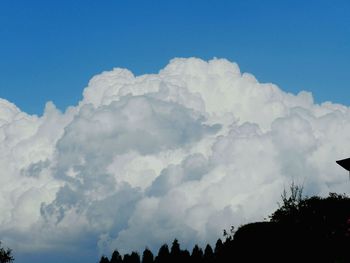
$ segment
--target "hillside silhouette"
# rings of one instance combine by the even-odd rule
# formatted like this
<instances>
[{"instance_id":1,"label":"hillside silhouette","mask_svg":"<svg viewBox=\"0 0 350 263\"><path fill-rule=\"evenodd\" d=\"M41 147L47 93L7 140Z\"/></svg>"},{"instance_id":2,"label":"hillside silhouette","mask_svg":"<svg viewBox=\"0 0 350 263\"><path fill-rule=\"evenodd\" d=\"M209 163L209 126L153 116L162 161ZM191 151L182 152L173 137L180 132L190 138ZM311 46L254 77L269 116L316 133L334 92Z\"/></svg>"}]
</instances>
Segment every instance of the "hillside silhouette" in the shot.
<instances>
[{"instance_id":1,"label":"hillside silhouette","mask_svg":"<svg viewBox=\"0 0 350 263\"><path fill-rule=\"evenodd\" d=\"M302 197L302 187L291 184L290 193L284 191L282 195L282 202L279 207L266 221L251 223L241 226L235 232L233 226L230 231L224 231L224 240L218 239L214 247L208 245L204 248L195 245L191 251L181 249L179 241L175 239L170 248L165 244L160 247L156 256L147 247L141 255L136 252L122 256L116 249L110 258L102 256L99 263L168 263L183 262L204 263L227 262L328 262L350 262L350 198L344 194L330 193L328 197Z\"/></svg>"}]
</instances>

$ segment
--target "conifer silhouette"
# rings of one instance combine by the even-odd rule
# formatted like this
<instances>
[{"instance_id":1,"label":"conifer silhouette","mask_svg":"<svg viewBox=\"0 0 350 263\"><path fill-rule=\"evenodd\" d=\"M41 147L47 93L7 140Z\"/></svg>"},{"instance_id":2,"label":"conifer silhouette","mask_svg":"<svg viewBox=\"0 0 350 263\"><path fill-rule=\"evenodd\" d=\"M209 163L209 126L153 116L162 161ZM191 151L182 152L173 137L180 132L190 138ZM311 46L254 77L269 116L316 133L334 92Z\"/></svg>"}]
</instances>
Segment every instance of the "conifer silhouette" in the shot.
<instances>
[{"instance_id":1,"label":"conifer silhouette","mask_svg":"<svg viewBox=\"0 0 350 263\"><path fill-rule=\"evenodd\" d=\"M158 263L163 263L168 262L170 258L170 254L169 249L167 244L165 244L161 246L159 250L158 254L155 259L155 262Z\"/></svg>"},{"instance_id":2,"label":"conifer silhouette","mask_svg":"<svg viewBox=\"0 0 350 263\"><path fill-rule=\"evenodd\" d=\"M112 254L112 256L110 260L110 263L121 263L123 262L122 258L120 254L116 249Z\"/></svg>"},{"instance_id":3,"label":"conifer silhouette","mask_svg":"<svg viewBox=\"0 0 350 263\"><path fill-rule=\"evenodd\" d=\"M201 248L200 249L198 245L195 245L192 251L191 258L191 262L196 263L201 263L203 259L203 252Z\"/></svg>"},{"instance_id":4,"label":"conifer silhouette","mask_svg":"<svg viewBox=\"0 0 350 263\"><path fill-rule=\"evenodd\" d=\"M110 263L109 259L105 256L102 256L99 262L100 263Z\"/></svg>"},{"instance_id":5,"label":"conifer silhouette","mask_svg":"<svg viewBox=\"0 0 350 263\"><path fill-rule=\"evenodd\" d=\"M142 259L142 263L153 263L154 261L154 257L152 252L147 248L146 248L143 253Z\"/></svg>"},{"instance_id":6,"label":"conifer silhouette","mask_svg":"<svg viewBox=\"0 0 350 263\"><path fill-rule=\"evenodd\" d=\"M214 254L213 250L209 244L207 244L204 251L204 263L213 263L214 261Z\"/></svg>"},{"instance_id":7,"label":"conifer silhouette","mask_svg":"<svg viewBox=\"0 0 350 263\"><path fill-rule=\"evenodd\" d=\"M171 263L175 263L180 261L181 257L181 252L179 243L177 239L175 239L172 244L172 246L170 252L170 258L169 262Z\"/></svg>"}]
</instances>

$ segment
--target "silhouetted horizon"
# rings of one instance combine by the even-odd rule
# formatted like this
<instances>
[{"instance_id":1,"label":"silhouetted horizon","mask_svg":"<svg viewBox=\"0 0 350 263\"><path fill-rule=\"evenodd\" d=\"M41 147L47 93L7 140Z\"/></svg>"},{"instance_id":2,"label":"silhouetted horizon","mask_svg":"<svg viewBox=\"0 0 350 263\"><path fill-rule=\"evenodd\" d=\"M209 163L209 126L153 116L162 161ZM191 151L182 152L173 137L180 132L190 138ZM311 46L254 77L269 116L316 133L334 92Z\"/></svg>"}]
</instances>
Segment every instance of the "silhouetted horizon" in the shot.
<instances>
[{"instance_id":1,"label":"silhouetted horizon","mask_svg":"<svg viewBox=\"0 0 350 263\"><path fill-rule=\"evenodd\" d=\"M322 262L326 263L349 262L350 258L348 251L350 243L350 198L344 194L330 193L328 197L323 198L316 196L304 197L302 193L303 188L292 183L289 195L286 190L281 195L282 203L276 211L269 216L268 220L250 223L240 226L237 230L232 226L229 231L224 230L224 241L219 237L213 249L209 243L204 249L195 244L192 250L182 249L178 240L174 239L169 250L168 244L163 244L155 255L147 247L142 253L133 251L122 256L116 249L110 259L105 255L100 258L100 263L149 263L182 262L203 263L226 262L263 262Z\"/></svg>"}]
</instances>

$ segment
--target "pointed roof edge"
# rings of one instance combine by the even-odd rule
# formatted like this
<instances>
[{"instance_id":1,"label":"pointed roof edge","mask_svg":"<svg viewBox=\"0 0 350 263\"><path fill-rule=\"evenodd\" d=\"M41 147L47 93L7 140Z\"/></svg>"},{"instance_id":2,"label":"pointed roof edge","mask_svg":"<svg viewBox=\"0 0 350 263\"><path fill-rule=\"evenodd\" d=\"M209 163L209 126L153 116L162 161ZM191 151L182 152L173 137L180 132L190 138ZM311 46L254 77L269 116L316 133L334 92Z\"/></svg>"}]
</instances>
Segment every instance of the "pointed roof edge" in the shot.
<instances>
[{"instance_id":1,"label":"pointed roof edge","mask_svg":"<svg viewBox=\"0 0 350 263\"><path fill-rule=\"evenodd\" d=\"M344 159L336 161L336 163L345 169L350 172L350 158L345 158L347 159Z\"/></svg>"}]
</instances>

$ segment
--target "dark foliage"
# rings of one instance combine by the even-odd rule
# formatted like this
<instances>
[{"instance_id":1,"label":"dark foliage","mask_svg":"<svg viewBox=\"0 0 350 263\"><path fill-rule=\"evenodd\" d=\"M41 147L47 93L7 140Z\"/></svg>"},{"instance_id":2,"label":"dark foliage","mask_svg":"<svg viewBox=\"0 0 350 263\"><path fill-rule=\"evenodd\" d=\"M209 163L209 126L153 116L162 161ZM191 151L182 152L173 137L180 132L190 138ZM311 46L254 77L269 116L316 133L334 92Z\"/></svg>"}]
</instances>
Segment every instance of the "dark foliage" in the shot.
<instances>
[{"instance_id":1,"label":"dark foliage","mask_svg":"<svg viewBox=\"0 0 350 263\"><path fill-rule=\"evenodd\" d=\"M203 253L202 249L197 246L199 245L195 245L192 251L191 258L191 262L196 263L198 263L202 262L203 258Z\"/></svg>"},{"instance_id":2,"label":"dark foliage","mask_svg":"<svg viewBox=\"0 0 350 263\"><path fill-rule=\"evenodd\" d=\"M213 250L209 244L207 244L206 248L205 246L203 261L205 263L214 263L215 258Z\"/></svg>"},{"instance_id":3,"label":"dark foliage","mask_svg":"<svg viewBox=\"0 0 350 263\"><path fill-rule=\"evenodd\" d=\"M110 262L108 258L106 256L102 256L99 262L102 263L109 263Z\"/></svg>"},{"instance_id":4,"label":"dark foliage","mask_svg":"<svg viewBox=\"0 0 350 263\"><path fill-rule=\"evenodd\" d=\"M147 248L146 248L143 253L142 259L142 263L153 263L154 261L154 257L152 252Z\"/></svg>"},{"instance_id":5,"label":"dark foliage","mask_svg":"<svg viewBox=\"0 0 350 263\"><path fill-rule=\"evenodd\" d=\"M169 249L167 244L163 244L159 250L158 254L155 259L155 263L159 263L168 262L170 259L170 254Z\"/></svg>"},{"instance_id":6,"label":"dark foliage","mask_svg":"<svg viewBox=\"0 0 350 263\"><path fill-rule=\"evenodd\" d=\"M236 256L241 260L253 261L259 255L260 260L272 262L315 262L350 262L350 256L349 252L350 244L350 238L349 234L350 226L350 198L345 195L330 193L328 197L324 198L318 197L302 197L302 188L292 184L289 195L284 191L282 195L282 203L278 209L270 216L270 222L259 222L245 225L239 228L235 234L232 242L234 247L237 251ZM241 252L248 247L256 253L246 254Z\"/></svg>"},{"instance_id":7,"label":"dark foliage","mask_svg":"<svg viewBox=\"0 0 350 263\"><path fill-rule=\"evenodd\" d=\"M129 263L140 263L140 257L138 253L136 252L132 252L130 256L130 260Z\"/></svg>"},{"instance_id":8,"label":"dark foliage","mask_svg":"<svg viewBox=\"0 0 350 263\"><path fill-rule=\"evenodd\" d=\"M236 232L233 227L228 231L224 231L224 241L218 239L214 249L208 244L203 251L198 245L194 246L191 254L186 250L182 250L178 241L174 240L170 249L167 244L162 245L155 258L149 249L145 249L142 258L142 263L164 263L187 262L195 263L236 262L302 262L334 263L339 262L350 262L350 198L345 195L330 193L327 198L315 197L302 197L302 187L292 184L289 195L285 190L282 195L282 202L277 210L269 217L270 221L256 222L240 226ZM122 262L129 263L140 263L140 257L134 252L130 255L125 255ZM110 262L121 262L121 257L115 250ZM100 263L109 262L108 258L102 257ZM120 261L113 261L116 257Z\"/></svg>"},{"instance_id":9,"label":"dark foliage","mask_svg":"<svg viewBox=\"0 0 350 263\"><path fill-rule=\"evenodd\" d=\"M5 263L12 262L14 259L12 255L12 250L8 248L6 249L2 247L1 246L1 241L0 243L0 263Z\"/></svg>"},{"instance_id":10,"label":"dark foliage","mask_svg":"<svg viewBox=\"0 0 350 263\"><path fill-rule=\"evenodd\" d=\"M122 257L118 251L116 250L115 250L112 255L111 260L110 258L110 263L122 263L123 261L122 262Z\"/></svg>"},{"instance_id":11,"label":"dark foliage","mask_svg":"<svg viewBox=\"0 0 350 263\"><path fill-rule=\"evenodd\" d=\"M123 259L123 263L140 263L140 257L138 253L137 252L133 252L129 255L130 254L125 254Z\"/></svg>"}]
</instances>

